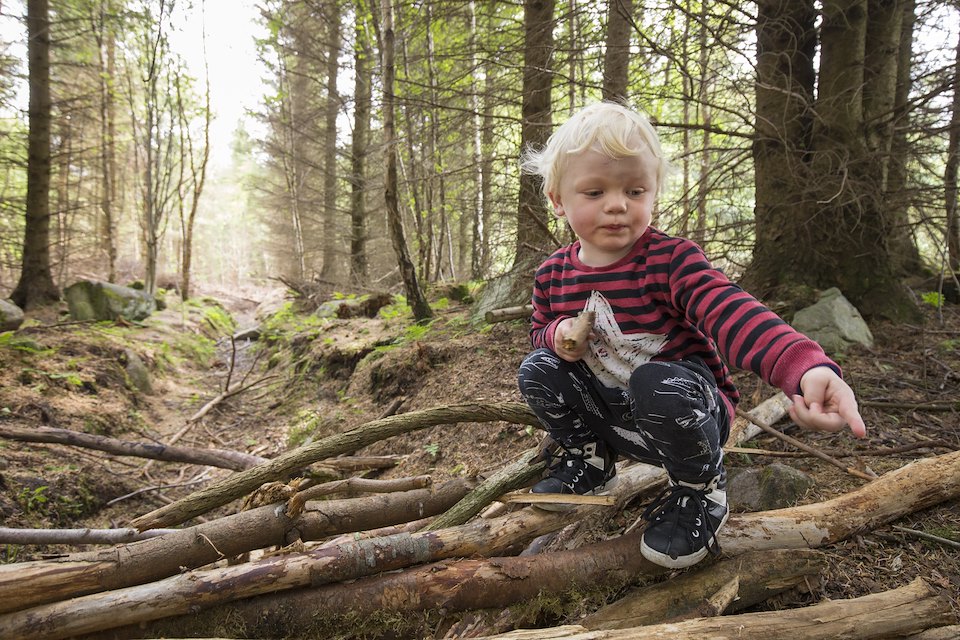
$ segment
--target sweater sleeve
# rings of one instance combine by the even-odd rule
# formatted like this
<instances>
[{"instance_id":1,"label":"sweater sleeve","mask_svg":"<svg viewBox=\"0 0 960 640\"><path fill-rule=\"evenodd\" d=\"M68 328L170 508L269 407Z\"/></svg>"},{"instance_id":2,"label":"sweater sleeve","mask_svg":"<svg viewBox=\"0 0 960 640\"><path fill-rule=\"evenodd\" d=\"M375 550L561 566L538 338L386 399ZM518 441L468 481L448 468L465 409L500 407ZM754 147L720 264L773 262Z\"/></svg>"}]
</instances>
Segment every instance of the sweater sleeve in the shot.
<instances>
[{"instance_id":1,"label":"sweater sleeve","mask_svg":"<svg viewBox=\"0 0 960 640\"><path fill-rule=\"evenodd\" d=\"M800 393L799 382L804 373L813 367L828 366L841 375L841 368L827 356L819 344L793 329L782 319L710 264L700 248L691 241L678 245L671 259L670 270L670 287L674 304L682 310L688 320L713 341L719 352L731 366L753 372L766 382L781 389L788 395Z\"/></svg>"}]
</instances>

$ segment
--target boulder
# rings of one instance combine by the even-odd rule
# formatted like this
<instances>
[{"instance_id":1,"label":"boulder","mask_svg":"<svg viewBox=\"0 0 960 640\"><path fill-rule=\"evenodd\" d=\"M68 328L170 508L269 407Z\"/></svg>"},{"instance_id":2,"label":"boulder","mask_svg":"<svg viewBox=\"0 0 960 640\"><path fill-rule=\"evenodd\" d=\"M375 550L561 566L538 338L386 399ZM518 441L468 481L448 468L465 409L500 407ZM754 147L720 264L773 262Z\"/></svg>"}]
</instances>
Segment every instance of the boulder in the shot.
<instances>
[{"instance_id":1,"label":"boulder","mask_svg":"<svg viewBox=\"0 0 960 640\"><path fill-rule=\"evenodd\" d=\"M153 394L153 389L149 371L146 365L137 353L127 348L124 352L121 362L124 366L128 381L131 387L135 388L146 394Z\"/></svg>"},{"instance_id":2,"label":"boulder","mask_svg":"<svg viewBox=\"0 0 960 640\"><path fill-rule=\"evenodd\" d=\"M765 511L795 506L800 498L813 486L814 481L808 474L787 465L778 462L759 468L730 469L728 473L727 492L728 500L732 509L743 512Z\"/></svg>"},{"instance_id":3,"label":"boulder","mask_svg":"<svg viewBox=\"0 0 960 640\"><path fill-rule=\"evenodd\" d=\"M0 332L11 331L18 329L24 320L24 312L15 304L9 300L0 299Z\"/></svg>"},{"instance_id":4,"label":"boulder","mask_svg":"<svg viewBox=\"0 0 960 640\"><path fill-rule=\"evenodd\" d=\"M800 310L796 313L791 324L796 329L817 342L829 353L837 353L854 344L859 344L869 347L873 345L873 336L868 326L859 312L842 294L838 288L832 288L823 292L815 304Z\"/></svg>"},{"instance_id":5,"label":"boulder","mask_svg":"<svg viewBox=\"0 0 960 640\"><path fill-rule=\"evenodd\" d=\"M157 309L155 299L143 291L106 282L90 280L81 280L64 289L64 296L67 301L71 318L79 321L90 320L102 321L122 318L133 321L143 320Z\"/></svg>"}]
</instances>

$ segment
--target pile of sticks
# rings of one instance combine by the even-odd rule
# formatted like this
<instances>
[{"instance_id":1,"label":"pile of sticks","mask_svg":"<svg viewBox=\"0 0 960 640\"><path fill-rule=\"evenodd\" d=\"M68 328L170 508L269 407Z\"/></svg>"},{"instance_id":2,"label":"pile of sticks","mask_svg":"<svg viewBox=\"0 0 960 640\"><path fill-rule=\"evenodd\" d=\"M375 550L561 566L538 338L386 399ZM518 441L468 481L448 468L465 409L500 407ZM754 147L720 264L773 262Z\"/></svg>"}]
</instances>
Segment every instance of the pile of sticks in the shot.
<instances>
[{"instance_id":1,"label":"pile of sticks","mask_svg":"<svg viewBox=\"0 0 960 640\"><path fill-rule=\"evenodd\" d=\"M666 478L662 470L639 464L623 467L611 506L587 504L562 513L497 501L532 481L545 467L533 449L484 480L457 479L433 487L425 477L387 483L345 481L338 488L377 494L317 501L319 487L304 490L289 479L312 464L327 461L388 437L440 424L500 421L536 425L535 417L521 404L449 406L386 417L294 450L271 460L230 460L243 470L133 521L129 531L146 538L64 557L0 566L0 638L155 637L176 628L181 635L216 635L218 621L231 620L252 637L305 637L349 613L359 619L377 614L406 616L435 610L460 619L445 631L447 637L568 638L755 637L848 638L909 637L927 640L956 637L959 631L948 598L922 579L890 591L784 611L739 613L773 595L815 581L826 563L819 549L960 496L960 452L922 458L829 501L773 511L732 515L720 536L723 557L647 587L597 611L574 626L516 631L508 607L545 594L562 594L579 585L619 587L664 573L639 555L639 530L567 551L532 554L540 538L597 514L616 512L662 488ZM786 401L778 396L740 418L730 442L734 447L785 415ZM169 529L258 492L266 503L196 525Z\"/></svg>"}]
</instances>

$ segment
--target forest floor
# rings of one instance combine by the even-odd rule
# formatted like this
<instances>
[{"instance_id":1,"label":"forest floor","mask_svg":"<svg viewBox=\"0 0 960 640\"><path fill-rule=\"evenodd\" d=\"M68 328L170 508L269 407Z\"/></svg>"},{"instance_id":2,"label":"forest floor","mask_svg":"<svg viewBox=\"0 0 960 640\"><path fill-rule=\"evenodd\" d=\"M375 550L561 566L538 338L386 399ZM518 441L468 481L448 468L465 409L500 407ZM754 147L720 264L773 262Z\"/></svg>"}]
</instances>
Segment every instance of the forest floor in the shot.
<instances>
[{"instance_id":1,"label":"forest floor","mask_svg":"<svg viewBox=\"0 0 960 640\"><path fill-rule=\"evenodd\" d=\"M433 296L436 319L427 326L413 325L401 308L387 307L376 318L319 318L289 304L267 324L259 342L231 342L230 330L254 325L258 299L222 295L183 306L168 299L171 307L139 324L81 324L64 322L57 308L34 314L19 332L0 335L0 426L50 426L141 442L166 442L182 431L178 445L236 450L268 457L378 418L391 407L399 412L464 403L519 401L515 380L516 368L528 350L527 325L523 320L493 324L471 321L469 305ZM874 324L875 347L851 349L838 358L857 394L868 428L867 439L805 432L781 423L797 439L820 448L852 452L916 445L923 447L904 452L843 458L852 464L882 474L920 458L960 448L960 307L927 308L923 325ZM88 449L0 440L0 523L9 528L123 527L136 517L231 473L222 469L118 457ZM925 540L890 525L825 548L830 567L810 592L793 594L764 606L793 607L829 599L850 598L902 586L919 576L948 593L960 623L960 557L955 548ZM450 477L491 472L539 443L542 433L522 425L496 422L433 427L371 445L357 454L404 456L402 463L379 477L431 475L436 483ZM777 460L812 475L816 482L800 504L822 501L863 486L863 481L813 457L781 458L736 454L727 457L727 467L761 466ZM960 501L955 500L906 517L894 525L960 542ZM74 551L76 547L0 544L0 563L22 562ZM777 393L750 373L735 374L747 411ZM638 503L590 534L593 540L620 535L644 508ZM152 392L136 391L124 369L132 351L144 361L151 374ZM232 390L250 386L223 401L188 428L188 419L228 386ZM782 441L761 434L754 442L764 450L790 450ZM573 622L584 612L573 610L550 624ZM224 515L240 509L237 501L207 516Z\"/></svg>"}]
</instances>

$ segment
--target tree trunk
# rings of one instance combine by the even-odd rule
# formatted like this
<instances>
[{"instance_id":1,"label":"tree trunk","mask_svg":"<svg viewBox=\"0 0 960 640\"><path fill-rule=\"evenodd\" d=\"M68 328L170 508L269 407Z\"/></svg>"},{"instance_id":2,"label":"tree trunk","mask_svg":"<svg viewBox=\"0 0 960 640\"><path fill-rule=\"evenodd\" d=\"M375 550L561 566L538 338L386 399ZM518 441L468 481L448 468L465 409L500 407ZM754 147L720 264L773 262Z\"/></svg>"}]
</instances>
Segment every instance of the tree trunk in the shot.
<instances>
[{"instance_id":1,"label":"tree trunk","mask_svg":"<svg viewBox=\"0 0 960 640\"><path fill-rule=\"evenodd\" d=\"M51 142L50 36L49 0L27 0L28 65L29 85L29 117L26 214L21 273L11 298L23 310L59 300L59 291L53 281L50 260L49 234L50 230L50 209L49 194L51 170L50 146Z\"/></svg>"},{"instance_id":2,"label":"tree trunk","mask_svg":"<svg viewBox=\"0 0 960 640\"><path fill-rule=\"evenodd\" d=\"M894 272L888 243L892 226L883 204L883 165L881 157L870 152L866 112L890 101L879 93L890 89L888 67L892 58L877 47L878 60L868 63L867 36L869 27L868 0L825 0L822 4L819 74L814 119L802 105L811 95L805 82L812 67L814 3L770 0L759 3L758 31L757 140L755 148L757 190L755 257L747 283L765 295L773 285L800 285L821 289L836 286L867 316L901 320L914 318L918 310ZM874 69L877 82L870 85L868 101L864 101L866 67ZM777 66L794 60L802 82L795 81L790 66ZM804 45L804 55L797 57L797 34ZM874 33L889 32L889 25L873 29ZM875 17L883 22L883 12ZM795 21L798 29L788 28Z\"/></svg>"},{"instance_id":3,"label":"tree trunk","mask_svg":"<svg viewBox=\"0 0 960 640\"><path fill-rule=\"evenodd\" d=\"M958 166L960 166L960 39L956 46L952 109L946 162L944 172L944 182L946 213L946 236L948 251L948 268L955 273L960 267L960 222L958 218L957 193L958 187Z\"/></svg>"},{"instance_id":4,"label":"tree trunk","mask_svg":"<svg viewBox=\"0 0 960 640\"><path fill-rule=\"evenodd\" d=\"M339 112L341 99L337 88L337 81L339 74L339 58L341 42L341 0L335 0L324 3L328 14L325 18L328 26L326 60L326 100L324 109L325 117L323 165L324 177L323 240L322 248L323 256L320 278L327 280L336 280L340 258L337 239L337 222L338 218L337 195L338 176L337 165L337 119Z\"/></svg>"},{"instance_id":5,"label":"tree trunk","mask_svg":"<svg viewBox=\"0 0 960 640\"><path fill-rule=\"evenodd\" d=\"M916 20L915 9L915 0L904 0L898 54L897 84L894 108L895 114L887 181L887 199L889 215L891 220L891 235L889 244L896 271L903 274L916 274L922 272L923 266L918 247L913 235L909 214L911 199L907 182L907 166L914 147L906 136L910 122L909 111L910 92L912 87L912 66L913 32Z\"/></svg>"},{"instance_id":6,"label":"tree trunk","mask_svg":"<svg viewBox=\"0 0 960 640\"><path fill-rule=\"evenodd\" d=\"M607 6L606 42L604 51L602 96L604 100L621 101L626 100L629 76L630 44L630 38L632 31L631 21L633 6L633 0L608 0Z\"/></svg>"},{"instance_id":7,"label":"tree trunk","mask_svg":"<svg viewBox=\"0 0 960 640\"><path fill-rule=\"evenodd\" d=\"M762 297L780 282L786 282L801 265L789 248L795 243L791 228L805 197L801 186L807 175L804 157L809 148L815 75L813 64L817 41L815 26L816 14L813 0L760 0L757 4L757 66L755 138L752 149L755 167L755 243L752 263L744 281L746 286Z\"/></svg>"},{"instance_id":8,"label":"tree trunk","mask_svg":"<svg viewBox=\"0 0 960 640\"><path fill-rule=\"evenodd\" d=\"M386 169L384 195L392 244L397 259L407 298L416 321L421 322L431 318L433 314L418 282L415 267L410 258L404 234L398 196L397 153L397 136L395 124L395 99L394 90L395 68L395 38L393 22L393 0L381 0L383 75L383 98L385 163Z\"/></svg>"},{"instance_id":9,"label":"tree trunk","mask_svg":"<svg viewBox=\"0 0 960 640\"><path fill-rule=\"evenodd\" d=\"M369 142L371 99L372 99L372 74L370 64L372 53L367 32L367 14L361 2L355 2L355 12L356 18L354 52L354 121L351 145L351 185L350 208L351 232L351 281L355 284L365 283L368 275L366 212L364 200L366 185L365 168Z\"/></svg>"},{"instance_id":10,"label":"tree trunk","mask_svg":"<svg viewBox=\"0 0 960 640\"><path fill-rule=\"evenodd\" d=\"M550 135L552 126L551 103L552 73L550 67L553 44L554 14L554 0L524 0L524 57L521 118L521 148L543 146ZM548 227L549 218L538 177L524 173L520 176L517 224L517 242L514 266L522 268L523 276L532 276L536 263L529 270L526 266L534 260L538 265L544 256L539 250L550 251L556 246ZM529 296L529 283L525 281L523 290Z\"/></svg>"}]
</instances>

